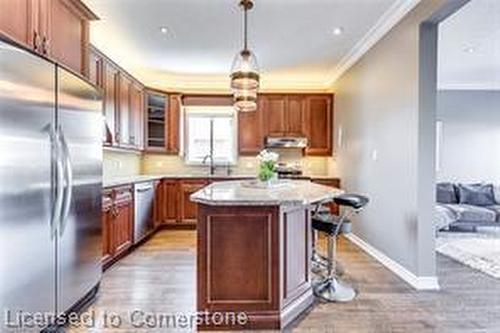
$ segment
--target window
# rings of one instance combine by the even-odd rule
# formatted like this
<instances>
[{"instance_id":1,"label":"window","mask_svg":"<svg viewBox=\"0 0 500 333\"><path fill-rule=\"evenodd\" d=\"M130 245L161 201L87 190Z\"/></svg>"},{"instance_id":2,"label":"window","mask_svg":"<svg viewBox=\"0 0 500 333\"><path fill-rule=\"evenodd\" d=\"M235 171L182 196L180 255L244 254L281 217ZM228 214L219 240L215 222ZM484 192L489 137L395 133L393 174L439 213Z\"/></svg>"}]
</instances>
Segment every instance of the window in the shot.
<instances>
[{"instance_id":1,"label":"window","mask_svg":"<svg viewBox=\"0 0 500 333\"><path fill-rule=\"evenodd\" d=\"M204 159L210 156L211 149L213 149L214 163L220 165L235 164L236 160L236 120L234 108L230 107L185 107L185 158L187 163L192 164L202 164Z\"/></svg>"}]
</instances>

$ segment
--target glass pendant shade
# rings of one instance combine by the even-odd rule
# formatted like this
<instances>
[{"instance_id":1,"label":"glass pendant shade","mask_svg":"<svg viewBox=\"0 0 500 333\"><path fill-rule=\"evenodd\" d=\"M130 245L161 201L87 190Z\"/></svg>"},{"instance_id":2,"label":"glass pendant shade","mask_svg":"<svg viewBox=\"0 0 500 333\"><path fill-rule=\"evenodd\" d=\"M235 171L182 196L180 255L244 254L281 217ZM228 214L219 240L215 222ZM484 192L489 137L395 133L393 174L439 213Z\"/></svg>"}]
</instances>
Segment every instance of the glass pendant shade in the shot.
<instances>
[{"instance_id":1,"label":"glass pendant shade","mask_svg":"<svg viewBox=\"0 0 500 333\"><path fill-rule=\"evenodd\" d=\"M242 112L251 112L257 110L257 89L242 89L240 90L233 90L234 100L234 105L237 111Z\"/></svg>"},{"instance_id":2,"label":"glass pendant shade","mask_svg":"<svg viewBox=\"0 0 500 333\"><path fill-rule=\"evenodd\" d=\"M242 50L236 55L232 65L231 74L231 87L233 90L252 89L258 89L260 80L258 63L254 54L249 50Z\"/></svg>"}]
</instances>

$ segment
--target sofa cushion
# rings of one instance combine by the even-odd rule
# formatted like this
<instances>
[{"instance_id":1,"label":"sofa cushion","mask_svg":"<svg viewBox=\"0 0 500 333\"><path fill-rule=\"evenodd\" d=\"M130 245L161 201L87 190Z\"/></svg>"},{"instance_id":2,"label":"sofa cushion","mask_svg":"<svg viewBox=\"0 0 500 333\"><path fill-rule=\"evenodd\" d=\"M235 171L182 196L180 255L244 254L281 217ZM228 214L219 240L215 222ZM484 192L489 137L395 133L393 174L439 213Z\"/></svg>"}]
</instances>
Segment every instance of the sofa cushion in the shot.
<instances>
[{"instance_id":1,"label":"sofa cushion","mask_svg":"<svg viewBox=\"0 0 500 333\"><path fill-rule=\"evenodd\" d=\"M434 223L436 230L439 230L447 227L451 224L457 221L459 217L458 214L451 209L442 204L436 204L435 206L434 217Z\"/></svg>"},{"instance_id":2,"label":"sofa cushion","mask_svg":"<svg viewBox=\"0 0 500 333\"><path fill-rule=\"evenodd\" d=\"M490 206L496 204L494 196L493 185L491 184L458 184L458 196L460 204L466 204L480 206Z\"/></svg>"},{"instance_id":3,"label":"sofa cushion","mask_svg":"<svg viewBox=\"0 0 500 333\"><path fill-rule=\"evenodd\" d=\"M500 186L498 185L494 185L494 191L493 189L494 193L495 201L497 205L500 205Z\"/></svg>"},{"instance_id":4,"label":"sofa cushion","mask_svg":"<svg viewBox=\"0 0 500 333\"><path fill-rule=\"evenodd\" d=\"M489 209L495 212L496 214L496 222L500 222L500 205L496 204L498 205L486 206L485 208Z\"/></svg>"},{"instance_id":5,"label":"sofa cushion","mask_svg":"<svg viewBox=\"0 0 500 333\"><path fill-rule=\"evenodd\" d=\"M497 217L496 212L490 209L483 207L476 206L465 204L445 204L445 206L452 210L452 211L458 215L458 222L495 222Z\"/></svg>"},{"instance_id":6,"label":"sofa cushion","mask_svg":"<svg viewBox=\"0 0 500 333\"><path fill-rule=\"evenodd\" d=\"M444 183L438 183L436 189L436 200L438 203L449 204L454 204L458 203L458 199L455 186L454 184L446 182L442 182Z\"/></svg>"}]
</instances>

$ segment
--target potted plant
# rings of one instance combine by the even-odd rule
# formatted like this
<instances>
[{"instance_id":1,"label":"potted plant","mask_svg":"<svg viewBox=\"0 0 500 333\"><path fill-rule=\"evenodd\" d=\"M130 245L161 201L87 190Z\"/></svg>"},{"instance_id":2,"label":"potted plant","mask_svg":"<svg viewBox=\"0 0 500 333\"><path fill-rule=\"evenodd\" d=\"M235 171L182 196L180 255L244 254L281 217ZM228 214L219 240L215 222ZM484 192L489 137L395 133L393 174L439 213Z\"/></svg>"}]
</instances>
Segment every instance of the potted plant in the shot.
<instances>
[{"instance_id":1,"label":"potted plant","mask_svg":"<svg viewBox=\"0 0 500 333\"><path fill-rule=\"evenodd\" d=\"M258 177L260 181L269 183L272 181L277 179L276 166L279 156L277 153L271 152L265 149L258 154L257 158L259 161L259 168Z\"/></svg>"}]
</instances>

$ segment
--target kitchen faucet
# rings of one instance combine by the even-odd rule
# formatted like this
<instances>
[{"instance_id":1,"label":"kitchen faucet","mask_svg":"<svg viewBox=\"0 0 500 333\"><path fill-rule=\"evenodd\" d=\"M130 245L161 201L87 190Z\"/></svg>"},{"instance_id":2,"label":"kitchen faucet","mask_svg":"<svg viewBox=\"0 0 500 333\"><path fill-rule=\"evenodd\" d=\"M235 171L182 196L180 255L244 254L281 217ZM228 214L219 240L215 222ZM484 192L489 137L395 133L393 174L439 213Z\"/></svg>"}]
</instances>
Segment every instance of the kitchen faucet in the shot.
<instances>
[{"instance_id":1,"label":"kitchen faucet","mask_svg":"<svg viewBox=\"0 0 500 333\"><path fill-rule=\"evenodd\" d=\"M210 159L209 170L209 175L214 175L215 173L216 165L215 167L214 161L213 154L208 154L203 157L202 164L205 165L207 159Z\"/></svg>"}]
</instances>

